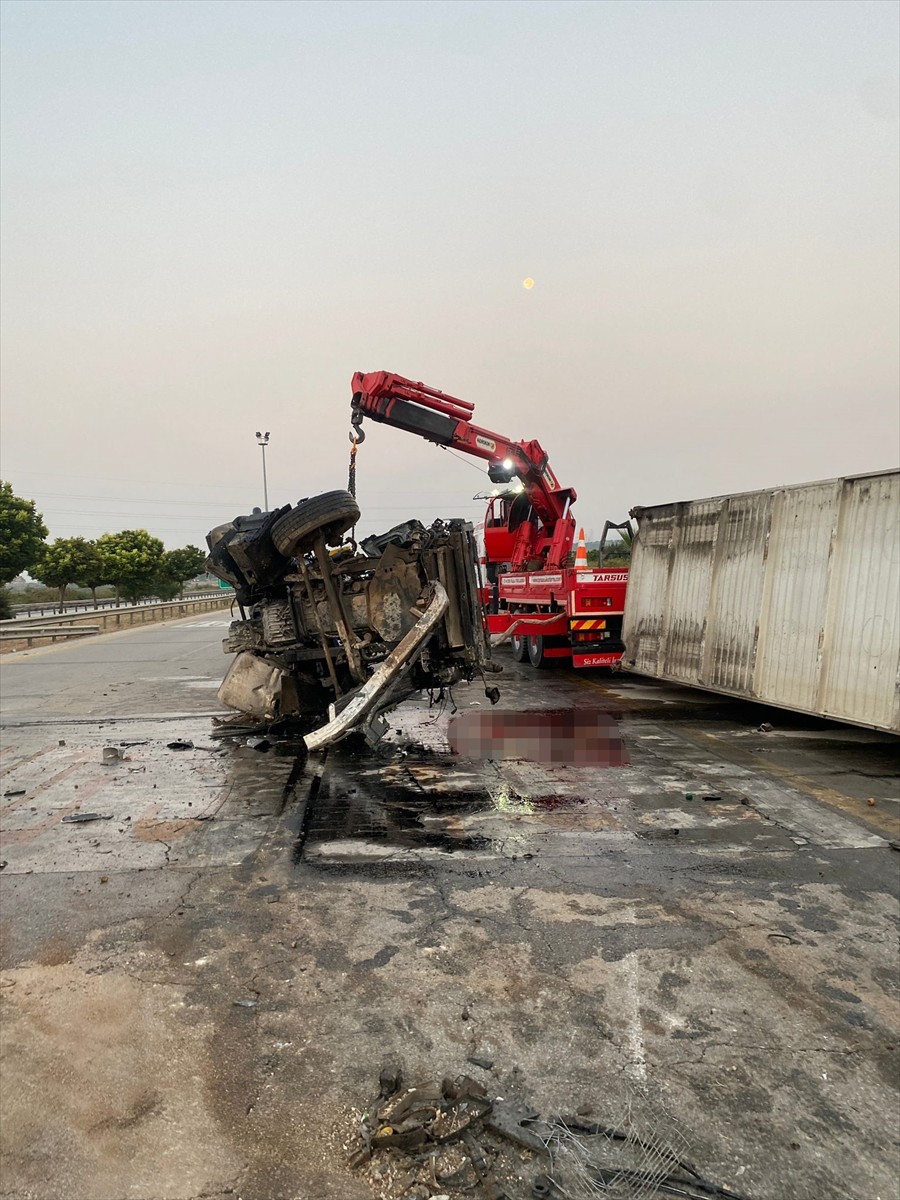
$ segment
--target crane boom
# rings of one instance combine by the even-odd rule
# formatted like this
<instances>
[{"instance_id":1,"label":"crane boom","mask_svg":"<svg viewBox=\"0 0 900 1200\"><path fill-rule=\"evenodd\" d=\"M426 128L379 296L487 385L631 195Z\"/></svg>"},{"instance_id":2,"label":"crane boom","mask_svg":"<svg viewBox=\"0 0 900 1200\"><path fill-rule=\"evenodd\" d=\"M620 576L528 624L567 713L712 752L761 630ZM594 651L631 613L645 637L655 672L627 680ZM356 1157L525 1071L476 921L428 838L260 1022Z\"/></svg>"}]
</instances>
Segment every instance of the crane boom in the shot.
<instances>
[{"instance_id":1,"label":"crane boom","mask_svg":"<svg viewBox=\"0 0 900 1200\"><path fill-rule=\"evenodd\" d=\"M515 441L471 422L475 406L426 385L389 372L354 373L352 384L352 423L358 431L364 417L410 432L442 446L451 447L487 461L490 481L500 484L518 478L531 509L520 523L507 560L513 571L537 566L558 569L565 566L574 540L575 522L569 511L576 498L575 489L561 487L549 465L548 456L537 440Z\"/></svg>"}]
</instances>

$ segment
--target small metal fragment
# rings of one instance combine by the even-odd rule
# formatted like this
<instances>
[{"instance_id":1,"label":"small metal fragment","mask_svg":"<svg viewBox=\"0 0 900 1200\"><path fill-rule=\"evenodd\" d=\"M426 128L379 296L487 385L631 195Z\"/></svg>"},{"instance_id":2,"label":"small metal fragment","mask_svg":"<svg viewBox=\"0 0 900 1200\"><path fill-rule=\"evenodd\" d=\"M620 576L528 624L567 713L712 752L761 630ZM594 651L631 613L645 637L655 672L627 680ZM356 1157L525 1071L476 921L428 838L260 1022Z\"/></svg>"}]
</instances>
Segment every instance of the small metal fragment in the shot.
<instances>
[{"instance_id":1,"label":"small metal fragment","mask_svg":"<svg viewBox=\"0 0 900 1200\"><path fill-rule=\"evenodd\" d=\"M380 1098L389 1098L399 1091L403 1081L402 1070L400 1067L396 1066L386 1066L382 1068L379 1078L380 1090Z\"/></svg>"},{"instance_id":2,"label":"small metal fragment","mask_svg":"<svg viewBox=\"0 0 900 1200\"><path fill-rule=\"evenodd\" d=\"M514 1142L538 1153L547 1153L546 1143L523 1123L538 1120L539 1114L525 1105L511 1101L495 1101L492 1110L485 1118L484 1123L486 1128L501 1135Z\"/></svg>"}]
</instances>

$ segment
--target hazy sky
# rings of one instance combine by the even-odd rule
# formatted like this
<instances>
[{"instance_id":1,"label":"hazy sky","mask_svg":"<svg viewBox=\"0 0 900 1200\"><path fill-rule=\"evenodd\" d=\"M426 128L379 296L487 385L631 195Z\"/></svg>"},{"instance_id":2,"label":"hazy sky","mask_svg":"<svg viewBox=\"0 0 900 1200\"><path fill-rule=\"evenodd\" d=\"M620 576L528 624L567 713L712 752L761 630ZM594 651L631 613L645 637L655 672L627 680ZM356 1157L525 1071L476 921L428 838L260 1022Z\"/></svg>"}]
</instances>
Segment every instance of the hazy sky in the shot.
<instances>
[{"instance_id":1,"label":"hazy sky","mask_svg":"<svg viewBox=\"0 0 900 1200\"><path fill-rule=\"evenodd\" d=\"M3 3L2 475L44 511L53 537L145 526L172 546L201 540L209 528L263 501L255 429L271 430L269 489L272 504L346 485L350 380L353 370L394 370L475 402L477 421L508 436L541 440L561 481L578 489L577 517L591 532L635 506L884 468L898 462L898 6L891 2L447 2L89 1ZM366 531L416 515L480 515L472 496L488 483L477 460L461 461L408 434L371 425L358 462Z\"/></svg>"}]
</instances>

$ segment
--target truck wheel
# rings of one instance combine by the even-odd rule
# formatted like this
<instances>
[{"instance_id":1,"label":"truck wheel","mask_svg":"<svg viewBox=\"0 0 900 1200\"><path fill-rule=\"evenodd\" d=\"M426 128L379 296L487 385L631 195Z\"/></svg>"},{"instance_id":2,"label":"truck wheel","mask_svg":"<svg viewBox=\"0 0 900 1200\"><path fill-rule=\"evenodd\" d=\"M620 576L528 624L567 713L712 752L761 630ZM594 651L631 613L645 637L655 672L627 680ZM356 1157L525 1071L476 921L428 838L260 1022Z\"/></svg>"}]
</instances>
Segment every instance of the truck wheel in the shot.
<instances>
[{"instance_id":1,"label":"truck wheel","mask_svg":"<svg viewBox=\"0 0 900 1200\"><path fill-rule=\"evenodd\" d=\"M322 535L328 544L335 544L359 519L360 511L355 499L346 491L336 490L302 501L277 521L272 528L272 539L278 551L287 557L295 557L309 548L317 535Z\"/></svg>"},{"instance_id":2,"label":"truck wheel","mask_svg":"<svg viewBox=\"0 0 900 1200\"><path fill-rule=\"evenodd\" d=\"M547 657L545 653L546 645L546 639L542 636L532 636L527 639L527 652L528 658L532 666L539 669L545 669L550 667L552 660Z\"/></svg>"},{"instance_id":3,"label":"truck wheel","mask_svg":"<svg viewBox=\"0 0 900 1200\"><path fill-rule=\"evenodd\" d=\"M522 635L517 635L513 634L510 640L513 659L517 662L524 663L528 658L528 651L527 638Z\"/></svg>"}]
</instances>

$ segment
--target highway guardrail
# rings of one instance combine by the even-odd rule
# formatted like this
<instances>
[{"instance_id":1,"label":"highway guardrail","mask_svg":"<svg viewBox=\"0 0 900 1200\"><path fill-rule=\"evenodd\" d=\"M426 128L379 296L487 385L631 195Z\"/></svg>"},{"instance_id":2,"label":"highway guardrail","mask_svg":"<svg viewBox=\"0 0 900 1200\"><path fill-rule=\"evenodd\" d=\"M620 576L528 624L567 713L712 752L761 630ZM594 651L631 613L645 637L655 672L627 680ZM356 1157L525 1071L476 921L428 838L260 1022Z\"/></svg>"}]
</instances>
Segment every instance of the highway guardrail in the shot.
<instances>
[{"instance_id":1,"label":"highway guardrail","mask_svg":"<svg viewBox=\"0 0 900 1200\"><path fill-rule=\"evenodd\" d=\"M235 593L228 591L209 596L132 606L126 606L72 616L58 615L51 621L43 617L19 618L0 622L0 641L6 643L25 640L36 631L54 629L58 638L68 631L75 636L80 636L79 630L86 629L92 633L109 632L142 624L155 623L230 607Z\"/></svg>"}]
</instances>

